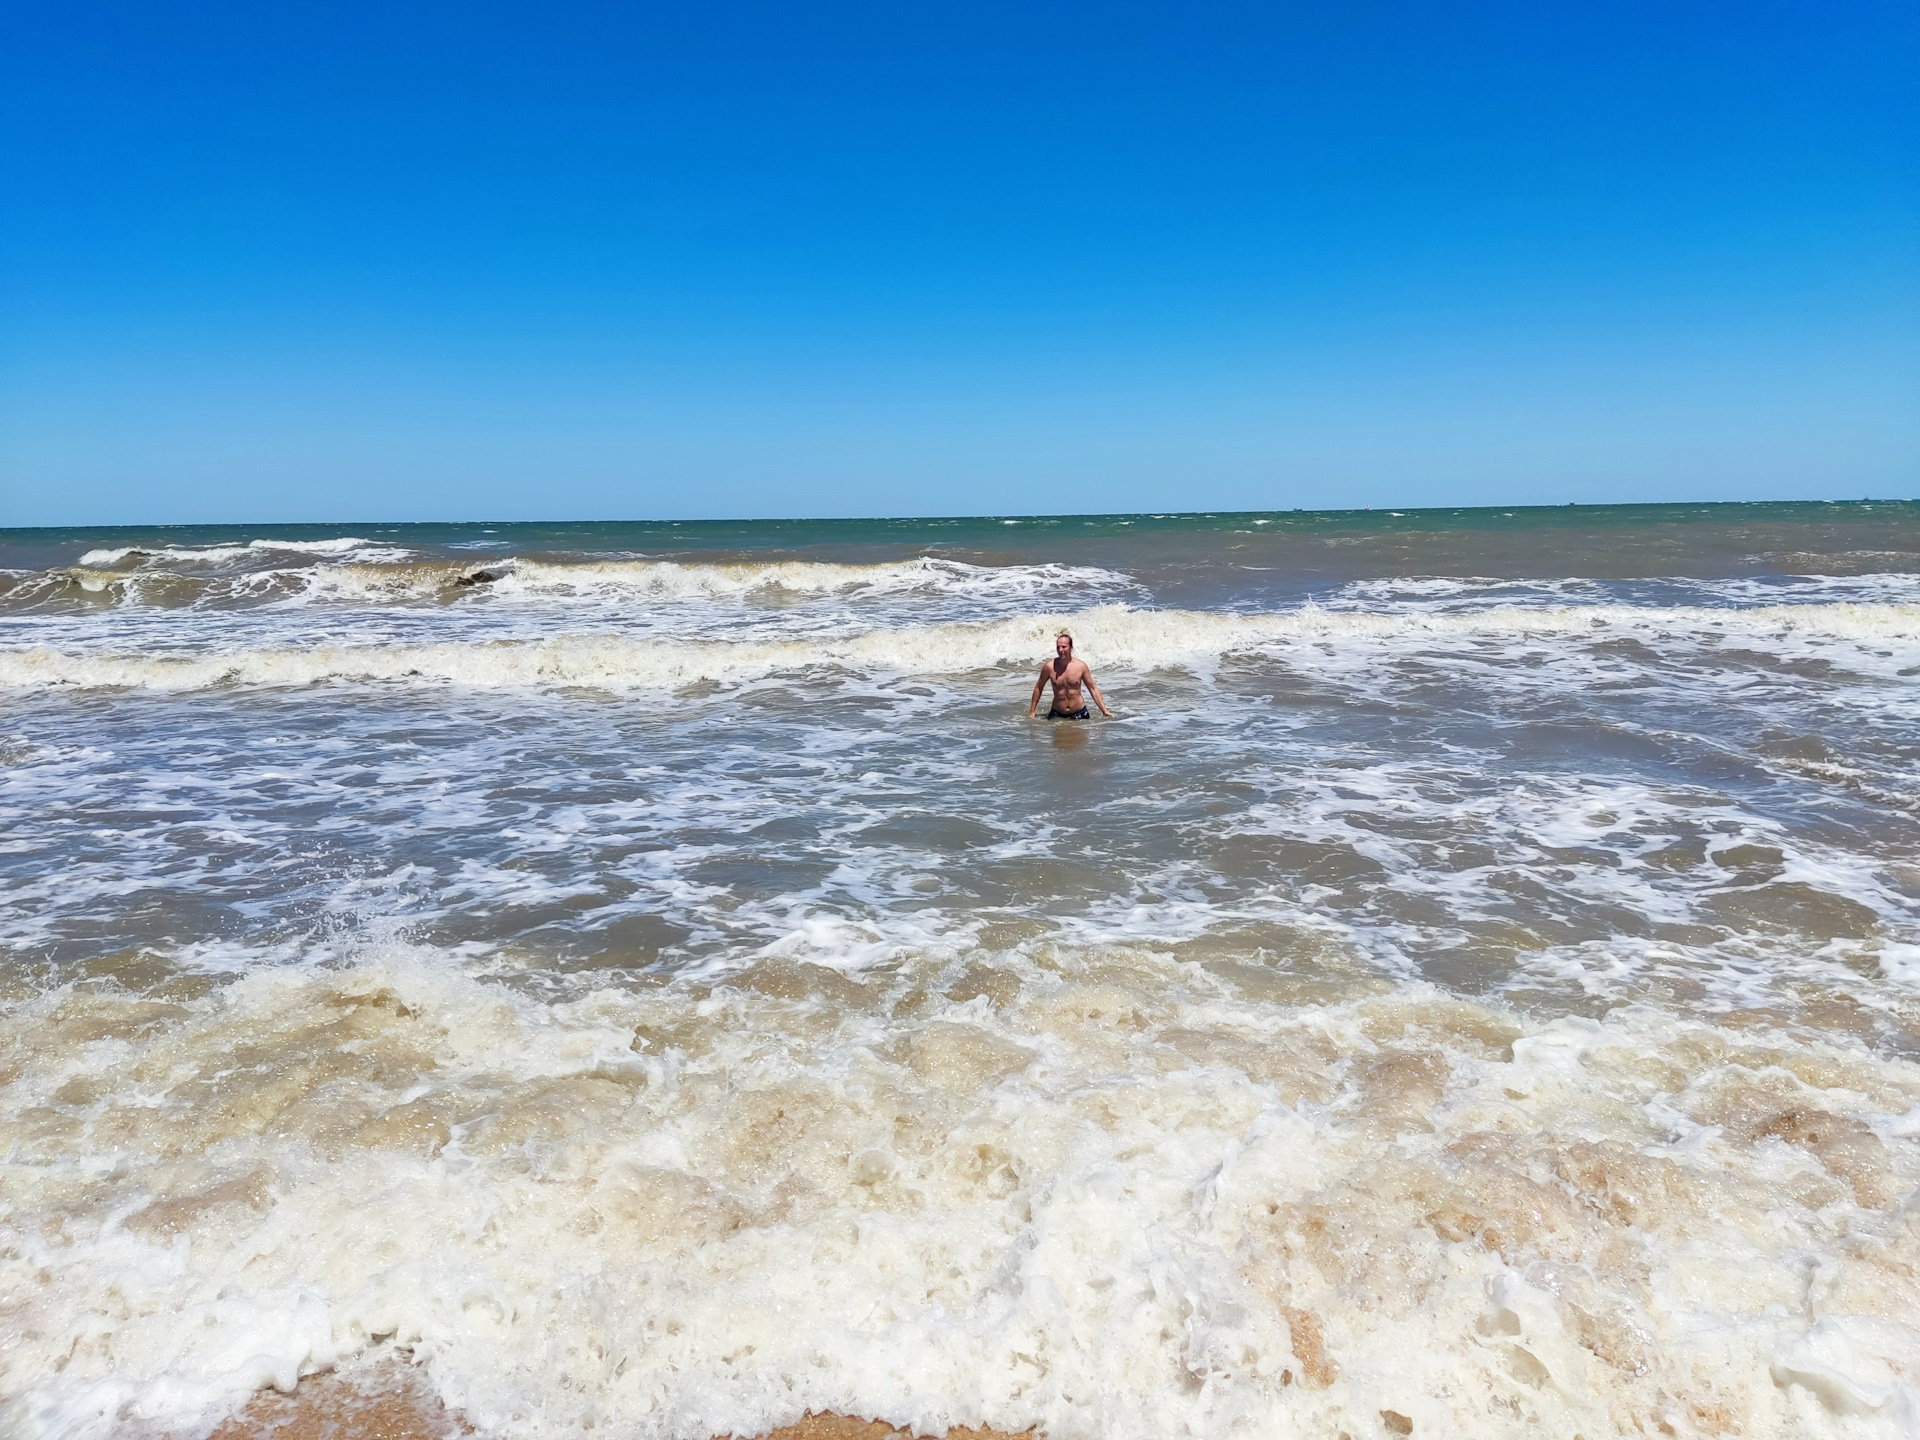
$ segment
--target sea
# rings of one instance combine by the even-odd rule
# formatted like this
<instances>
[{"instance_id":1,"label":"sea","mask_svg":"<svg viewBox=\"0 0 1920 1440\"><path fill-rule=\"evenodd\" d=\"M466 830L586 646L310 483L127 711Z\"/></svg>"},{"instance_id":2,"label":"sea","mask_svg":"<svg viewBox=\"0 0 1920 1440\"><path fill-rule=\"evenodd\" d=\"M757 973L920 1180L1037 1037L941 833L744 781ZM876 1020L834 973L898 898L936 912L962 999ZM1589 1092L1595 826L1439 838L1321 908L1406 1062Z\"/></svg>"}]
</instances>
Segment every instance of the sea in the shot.
<instances>
[{"instance_id":1,"label":"sea","mask_svg":"<svg viewBox=\"0 0 1920 1440\"><path fill-rule=\"evenodd\" d=\"M1065 1440L1292 1437L1914 1436L1920 1416L1920 503L1870 502L779 522L269 526L0 531L0 1433L23 1439L205 1435L267 1387L404 1372L480 1440L750 1436L828 1410L935 1434L966 1425ZM1032 687L1066 629L1114 717L1030 719Z\"/></svg>"}]
</instances>

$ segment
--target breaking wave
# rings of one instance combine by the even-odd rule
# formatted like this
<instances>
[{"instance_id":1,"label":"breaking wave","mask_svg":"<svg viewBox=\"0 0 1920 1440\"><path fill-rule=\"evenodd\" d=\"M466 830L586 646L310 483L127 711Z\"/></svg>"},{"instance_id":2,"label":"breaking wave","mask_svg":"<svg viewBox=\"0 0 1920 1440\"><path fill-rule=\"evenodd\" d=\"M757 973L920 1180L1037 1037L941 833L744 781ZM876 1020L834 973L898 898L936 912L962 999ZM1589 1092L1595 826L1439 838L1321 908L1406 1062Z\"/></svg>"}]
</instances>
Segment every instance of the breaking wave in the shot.
<instances>
[{"instance_id":1,"label":"breaking wave","mask_svg":"<svg viewBox=\"0 0 1920 1440\"><path fill-rule=\"evenodd\" d=\"M343 537L309 541L262 538L239 544L220 544L201 546L167 546L149 549L137 545L89 550L77 561L80 568L121 566L130 562L138 566L177 564L200 565L222 565L271 557L277 554L301 554L319 557L354 557L364 559L401 559L412 552L359 537Z\"/></svg>"},{"instance_id":2,"label":"breaking wave","mask_svg":"<svg viewBox=\"0 0 1920 1440\"><path fill-rule=\"evenodd\" d=\"M1100 664L1138 670L1207 663L1238 652L1373 645L1404 645L1676 639L1710 648L1739 645L1832 665L1822 645L1846 643L1849 663L1869 672L1899 673L1910 652L1879 648L1920 642L1920 605L1830 604L1728 609L1602 605L1548 608L1499 606L1473 612L1374 614L1330 611L1311 606L1280 613L1245 615L1112 606L981 623L954 623L795 638L685 641L607 634L406 644L317 644L147 656L35 648L0 651L0 686L22 689L61 687L184 691L241 686L290 687L326 682L418 681L477 686L576 686L610 688L673 688L697 682L740 682L788 672L850 667L896 674L954 675L1029 662L1062 627L1074 631L1081 653Z\"/></svg>"},{"instance_id":3,"label":"breaking wave","mask_svg":"<svg viewBox=\"0 0 1920 1440\"><path fill-rule=\"evenodd\" d=\"M1094 590L1133 593L1130 577L1103 568L1054 564L984 566L930 557L870 564L788 561L701 563L639 559L566 561L508 557L484 561L395 560L407 552L376 553L357 540L309 546L333 563L267 567L213 575L170 568L182 555L129 549L90 551L78 565L50 571L0 573L0 609L26 609L48 604L183 608L325 601L368 604L401 604L487 598L499 601L632 598L659 603L843 596L848 598L938 596L981 600L1035 598ZM261 556L252 546L209 549L193 558L208 564ZM114 568L132 556L141 560L134 568Z\"/></svg>"}]
</instances>

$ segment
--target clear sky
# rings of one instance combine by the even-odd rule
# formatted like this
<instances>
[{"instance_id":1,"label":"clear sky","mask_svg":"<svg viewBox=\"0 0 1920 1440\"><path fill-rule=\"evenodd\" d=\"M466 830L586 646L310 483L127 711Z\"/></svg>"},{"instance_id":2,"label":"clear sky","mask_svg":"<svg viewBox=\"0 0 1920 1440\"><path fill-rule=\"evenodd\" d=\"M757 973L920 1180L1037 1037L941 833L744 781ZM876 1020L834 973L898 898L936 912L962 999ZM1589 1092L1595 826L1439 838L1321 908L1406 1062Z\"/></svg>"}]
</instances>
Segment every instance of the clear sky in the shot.
<instances>
[{"instance_id":1,"label":"clear sky","mask_svg":"<svg viewBox=\"0 0 1920 1440\"><path fill-rule=\"evenodd\" d=\"M1920 495L1920 10L1908 0L1528 3L782 4L181 3L15 0L0 71L0 523L904 514Z\"/></svg>"}]
</instances>

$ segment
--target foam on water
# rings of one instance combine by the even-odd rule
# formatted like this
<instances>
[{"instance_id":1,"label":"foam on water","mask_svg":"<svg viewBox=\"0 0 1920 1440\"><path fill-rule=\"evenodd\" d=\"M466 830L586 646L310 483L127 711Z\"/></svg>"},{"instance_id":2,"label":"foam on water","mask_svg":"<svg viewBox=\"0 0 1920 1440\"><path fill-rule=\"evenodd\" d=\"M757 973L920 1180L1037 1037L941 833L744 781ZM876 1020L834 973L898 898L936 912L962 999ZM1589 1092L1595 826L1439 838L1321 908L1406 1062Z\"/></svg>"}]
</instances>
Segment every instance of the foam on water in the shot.
<instances>
[{"instance_id":1,"label":"foam on water","mask_svg":"<svg viewBox=\"0 0 1920 1440\"><path fill-rule=\"evenodd\" d=\"M916 560L860 565L784 561L755 563L699 564L664 561L576 562L557 564L525 560L516 562L498 583L498 592L585 593L601 588L640 592L661 598L731 598L763 591L783 591L806 595L846 592L956 594L983 598L996 595L1032 599L1063 590L1106 586L1132 588L1128 578L1104 568L1053 564L982 566L924 557Z\"/></svg>"},{"instance_id":2,"label":"foam on water","mask_svg":"<svg viewBox=\"0 0 1920 1440\"><path fill-rule=\"evenodd\" d=\"M799 597L958 599L980 603L1034 601L1084 593L1140 593L1128 577L1105 568L1051 563L984 566L930 557L873 564L840 564L821 561L742 561L703 564L641 559L546 559L509 554L482 562L416 558L410 551L357 541L265 541L184 551L88 551L76 565L39 572L9 571L0 587L0 610L17 611L66 602L174 609L225 609L263 605L397 605L576 601L576 610L612 603L695 601L777 601ZM284 565L284 550L307 554L307 564Z\"/></svg>"},{"instance_id":3,"label":"foam on water","mask_svg":"<svg viewBox=\"0 0 1920 1440\"><path fill-rule=\"evenodd\" d=\"M747 1435L818 1409L865 1410L929 1428L965 1423L1124 1439L1294 1431L1528 1436L1625 1433L1896 1435L1920 1423L1920 1218L1913 1209L1920 1068L1829 1036L1627 1008L1600 1020L1545 1019L1432 991L1259 966L1186 964L1148 947L894 955L851 973L773 957L727 983L531 994L436 955L398 949L341 969L268 968L201 993L64 985L8 1009L6 1346L0 1374L12 1434L103 1435L130 1416L191 1431L258 1386L397 1349L424 1363L436 1389L486 1434Z\"/></svg>"},{"instance_id":4,"label":"foam on water","mask_svg":"<svg viewBox=\"0 0 1920 1440\"><path fill-rule=\"evenodd\" d=\"M988 623L958 623L806 638L710 643L636 640L610 635L392 646L334 645L281 649L226 649L200 654L134 656L34 649L0 651L0 687L107 687L181 691L220 686L411 680L483 686L522 685L679 687L696 681L739 681L811 667L874 667L901 674L954 674L1025 662L1060 629L1072 627L1084 653L1098 654L1104 663L1140 669L1211 660L1245 648L1281 647L1304 657L1314 647L1346 646L1348 656L1365 657L1374 646L1458 642L1504 645L1533 640L1603 643L1617 636L1763 647L1770 656L1834 661L1830 646L1841 643L1850 668L1893 676L1920 657L1920 605L1834 603L1808 606L1778 605L1739 610L1605 605L1550 608L1499 606L1465 612L1373 614L1329 611L1318 607L1267 615L1135 610L1121 605Z\"/></svg>"},{"instance_id":5,"label":"foam on water","mask_svg":"<svg viewBox=\"0 0 1920 1440\"><path fill-rule=\"evenodd\" d=\"M131 560L143 568L174 564L223 565L270 556L276 552L335 558L351 557L362 562L405 559L409 551L356 537L340 537L309 541L269 538L255 539L242 544L194 546L167 546L152 550L132 546L92 549L81 556L77 564L82 568L116 566Z\"/></svg>"},{"instance_id":6,"label":"foam on water","mask_svg":"<svg viewBox=\"0 0 1920 1440\"><path fill-rule=\"evenodd\" d=\"M1806 506L1808 513L1636 521L1233 518L731 527L410 527L281 543L238 531L1 540L0 632L0 1433L42 1440L194 1440L257 1390L331 1367L369 1376L404 1359L483 1440L587 1434L705 1440L835 1408L933 1430L962 1422L1077 1436L1905 1436L1920 1419L1920 600L1920 511ZM1066 625L1122 718L1109 726L1028 721L1033 670Z\"/></svg>"},{"instance_id":7,"label":"foam on water","mask_svg":"<svg viewBox=\"0 0 1920 1440\"><path fill-rule=\"evenodd\" d=\"M1745 609L1782 604L1914 604L1917 578L1905 572L1871 572L1845 575L1773 575L1701 579L1668 577L1606 582L1584 577L1541 579L1435 576L1392 576L1351 582L1321 596L1318 603L1329 609L1384 612L1480 610L1496 603L1549 608L1626 602Z\"/></svg>"}]
</instances>

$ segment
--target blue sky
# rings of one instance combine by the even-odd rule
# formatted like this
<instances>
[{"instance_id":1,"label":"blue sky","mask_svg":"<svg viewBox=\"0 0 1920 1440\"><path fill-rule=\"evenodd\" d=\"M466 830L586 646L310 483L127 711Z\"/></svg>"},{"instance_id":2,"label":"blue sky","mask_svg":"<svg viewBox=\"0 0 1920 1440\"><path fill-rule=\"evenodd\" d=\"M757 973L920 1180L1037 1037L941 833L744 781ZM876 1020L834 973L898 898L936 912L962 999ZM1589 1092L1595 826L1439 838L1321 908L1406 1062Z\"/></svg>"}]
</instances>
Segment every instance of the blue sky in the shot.
<instances>
[{"instance_id":1,"label":"blue sky","mask_svg":"<svg viewBox=\"0 0 1920 1440\"><path fill-rule=\"evenodd\" d=\"M1920 495L1920 14L1911 4L1095 4L227 5L16 3L0 79L0 523L901 514Z\"/></svg>"}]
</instances>

